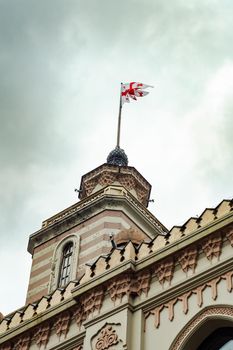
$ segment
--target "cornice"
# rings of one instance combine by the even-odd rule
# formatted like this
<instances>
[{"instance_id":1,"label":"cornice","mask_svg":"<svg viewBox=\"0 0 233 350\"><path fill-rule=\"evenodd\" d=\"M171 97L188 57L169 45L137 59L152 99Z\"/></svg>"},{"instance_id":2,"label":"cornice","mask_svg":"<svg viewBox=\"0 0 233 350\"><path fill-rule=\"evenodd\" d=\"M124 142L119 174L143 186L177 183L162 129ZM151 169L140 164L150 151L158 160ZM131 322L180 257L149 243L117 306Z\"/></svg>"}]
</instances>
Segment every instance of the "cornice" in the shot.
<instances>
[{"instance_id":1,"label":"cornice","mask_svg":"<svg viewBox=\"0 0 233 350\"><path fill-rule=\"evenodd\" d=\"M147 225L147 233L151 238L155 237L153 233L157 233L168 232L164 225L138 201L133 196L133 195L122 186L110 185L92 195L50 218L44 221L42 225L42 228L29 236L28 250L32 255L34 247L74 227L108 209L115 210L122 210L124 207L131 211L132 215L136 215ZM111 189L117 189L120 194L111 194Z\"/></svg>"},{"instance_id":2,"label":"cornice","mask_svg":"<svg viewBox=\"0 0 233 350\"><path fill-rule=\"evenodd\" d=\"M231 259L222 262L217 265L213 265L206 271L201 272L198 274L191 276L180 284L179 285L171 286L168 290L163 290L158 294L154 296L150 296L147 300L140 301L138 298L137 302L133 304L134 310L143 309L145 313L153 307L154 308L162 304L166 303L172 299L174 299L182 294L184 294L192 289L194 289L202 284L204 284L215 278L220 276L232 270L233 262L233 256Z\"/></svg>"}]
</instances>

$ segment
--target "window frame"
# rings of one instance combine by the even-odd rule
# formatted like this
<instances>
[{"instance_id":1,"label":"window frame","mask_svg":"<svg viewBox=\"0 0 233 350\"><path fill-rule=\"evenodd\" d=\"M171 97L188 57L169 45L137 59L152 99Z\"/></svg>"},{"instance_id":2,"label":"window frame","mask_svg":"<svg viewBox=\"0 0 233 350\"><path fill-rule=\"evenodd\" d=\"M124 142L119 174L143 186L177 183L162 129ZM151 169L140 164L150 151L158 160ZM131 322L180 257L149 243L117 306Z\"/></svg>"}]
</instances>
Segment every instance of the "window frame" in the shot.
<instances>
[{"instance_id":1,"label":"window frame","mask_svg":"<svg viewBox=\"0 0 233 350\"><path fill-rule=\"evenodd\" d=\"M73 234L67 236L58 243L55 247L51 265L51 272L49 286L49 293L53 292L55 290L60 287L63 288L65 285L60 285L61 267L62 267L63 255L64 250L67 245L72 244L73 250L71 258L70 267L69 280L66 284L66 286L69 282L76 279L76 277L78 269L78 261L80 241L80 238L78 234Z\"/></svg>"}]
</instances>

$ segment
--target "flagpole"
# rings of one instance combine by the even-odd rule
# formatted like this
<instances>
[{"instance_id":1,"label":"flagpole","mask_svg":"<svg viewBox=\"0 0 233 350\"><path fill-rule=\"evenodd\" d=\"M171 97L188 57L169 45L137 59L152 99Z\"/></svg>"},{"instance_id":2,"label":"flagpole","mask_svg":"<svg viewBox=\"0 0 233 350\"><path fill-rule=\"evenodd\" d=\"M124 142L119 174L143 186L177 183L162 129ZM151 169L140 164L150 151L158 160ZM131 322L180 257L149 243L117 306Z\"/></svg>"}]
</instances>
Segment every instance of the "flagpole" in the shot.
<instances>
[{"instance_id":1,"label":"flagpole","mask_svg":"<svg viewBox=\"0 0 233 350\"><path fill-rule=\"evenodd\" d=\"M122 90L122 84L121 82L120 98L119 108L118 121L117 137L117 147L120 147L120 135L121 123L121 119L122 103L122 94L121 96Z\"/></svg>"}]
</instances>

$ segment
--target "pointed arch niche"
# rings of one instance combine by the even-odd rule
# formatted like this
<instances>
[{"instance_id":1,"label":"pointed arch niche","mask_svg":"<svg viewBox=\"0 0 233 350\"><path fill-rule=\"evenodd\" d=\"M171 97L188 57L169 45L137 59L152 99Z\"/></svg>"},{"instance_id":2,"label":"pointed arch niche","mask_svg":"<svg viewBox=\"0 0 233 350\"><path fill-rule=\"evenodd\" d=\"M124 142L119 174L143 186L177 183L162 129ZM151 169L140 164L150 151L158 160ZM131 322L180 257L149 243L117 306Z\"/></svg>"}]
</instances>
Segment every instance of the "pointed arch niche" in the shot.
<instances>
[{"instance_id":1,"label":"pointed arch niche","mask_svg":"<svg viewBox=\"0 0 233 350\"><path fill-rule=\"evenodd\" d=\"M210 344L214 336L218 333L218 329L220 333L225 331L228 335L232 328L232 336L233 334L233 306L225 305L217 305L208 307L200 311L181 331L177 336L168 350L202 350L204 344L206 350L212 349L215 350L214 348L208 347L208 339ZM216 347L216 350L221 348Z\"/></svg>"},{"instance_id":2,"label":"pointed arch niche","mask_svg":"<svg viewBox=\"0 0 233 350\"><path fill-rule=\"evenodd\" d=\"M57 287L62 287L70 281L76 279L78 264L79 246L80 236L73 234L66 237L61 241L57 245L54 251L52 262L51 274L50 279L49 289L49 293L53 292Z\"/></svg>"}]
</instances>

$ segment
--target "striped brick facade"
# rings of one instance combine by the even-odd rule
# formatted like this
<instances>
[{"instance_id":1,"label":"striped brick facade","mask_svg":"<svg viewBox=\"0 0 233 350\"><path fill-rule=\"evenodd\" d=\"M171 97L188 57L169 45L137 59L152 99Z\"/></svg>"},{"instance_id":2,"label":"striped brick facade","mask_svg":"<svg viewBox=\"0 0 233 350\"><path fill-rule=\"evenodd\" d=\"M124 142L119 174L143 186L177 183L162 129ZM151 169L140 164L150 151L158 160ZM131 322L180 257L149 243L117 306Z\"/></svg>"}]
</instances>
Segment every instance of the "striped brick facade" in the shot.
<instances>
[{"instance_id":1,"label":"striped brick facade","mask_svg":"<svg viewBox=\"0 0 233 350\"><path fill-rule=\"evenodd\" d=\"M145 239L148 237L138 226L134 221L121 211L109 210L104 211L69 230L68 230L36 247L34 251L31 270L28 290L26 303L31 303L39 299L50 292L50 278L54 253L59 242L73 234L79 235L80 239L80 245L78 255L78 265L76 268L76 277L77 279L81 277L85 270L86 263L92 263L99 255L109 253L111 250L110 234L115 234L120 231L132 227L136 229L140 232L145 235Z\"/></svg>"}]
</instances>

